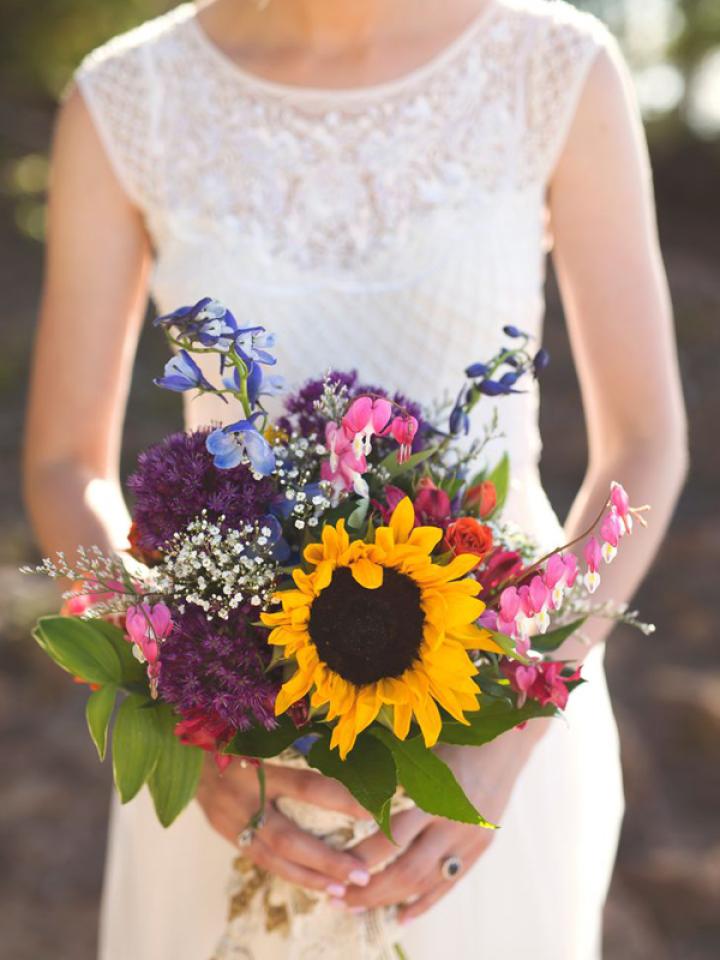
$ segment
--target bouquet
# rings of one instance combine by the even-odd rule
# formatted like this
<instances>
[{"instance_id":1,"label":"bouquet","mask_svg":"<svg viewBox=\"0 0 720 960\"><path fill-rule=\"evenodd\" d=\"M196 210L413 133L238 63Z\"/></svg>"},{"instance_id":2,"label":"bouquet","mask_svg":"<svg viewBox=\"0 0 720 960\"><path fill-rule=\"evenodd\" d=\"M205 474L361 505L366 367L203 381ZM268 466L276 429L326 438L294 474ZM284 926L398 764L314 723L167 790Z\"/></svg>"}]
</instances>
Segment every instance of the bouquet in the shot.
<instances>
[{"instance_id":1,"label":"bouquet","mask_svg":"<svg viewBox=\"0 0 720 960\"><path fill-rule=\"evenodd\" d=\"M547 366L549 356L516 327L503 328L508 342L495 356L469 366L454 403L429 410L411 399L360 383L357 373L332 371L285 396L282 416L271 419L264 399L285 389L274 373L273 335L260 326L242 327L224 305L206 298L156 319L175 351L157 385L172 391L212 393L227 403L229 422L167 437L141 454L127 485L134 501L128 553L118 556L80 547L74 561L61 554L32 570L74 581L61 615L40 618L33 637L57 664L91 689L87 705L88 730L103 759L112 715L113 778L123 803L148 784L160 821L167 827L195 795L205 750L222 769L239 757L254 764L262 787L265 761L302 763L342 782L391 837L390 815L400 803L414 803L430 813L492 828L433 749L438 744L480 745L535 718L558 716L582 679L578 667L557 654L590 615L612 616L645 628L633 612L591 604L603 563L609 563L646 508L632 507L623 486L614 482L592 528L578 540L540 556L536 543L502 516L512 471L506 454L487 464L487 448L501 439L495 417L474 441L467 438L471 414L478 402L503 402ZM194 357L200 354L217 357L218 380L212 384ZM262 822L262 804L248 830Z\"/></svg>"}]
</instances>

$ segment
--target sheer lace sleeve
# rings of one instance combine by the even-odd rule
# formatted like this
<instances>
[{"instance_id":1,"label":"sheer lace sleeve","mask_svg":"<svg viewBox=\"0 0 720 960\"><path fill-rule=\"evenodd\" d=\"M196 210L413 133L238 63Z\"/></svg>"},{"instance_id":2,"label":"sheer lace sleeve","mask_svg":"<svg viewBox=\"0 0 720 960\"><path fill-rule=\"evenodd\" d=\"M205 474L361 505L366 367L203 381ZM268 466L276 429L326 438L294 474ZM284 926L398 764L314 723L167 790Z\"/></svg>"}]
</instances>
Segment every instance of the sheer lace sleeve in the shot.
<instances>
[{"instance_id":1,"label":"sheer lace sleeve","mask_svg":"<svg viewBox=\"0 0 720 960\"><path fill-rule=\"evenodd\" d=\"M558 0L544 4L549 10L536 27L527 66L525 100L527 126L525 140L526 154L523 166L529 181L546 183L550 178L563 148L590 69L600 50L616 42L605 26L595 17Z\"/></svg>"},{"instance_id":2,"label":"sheer lace sleeve","mask_svg":"<svg viewBox=\"0 0 720 960\"><path fill-rule=\"evenodd\" d=\"M142 27L115 38L87 55L75 72L75 82L86 104L117 178L133 203L146 213L153 195L153 174L157 139L154 135L155 109L157 90L152 78L152 46L146 42L147 27Z\"/></svg>"}]
</instances>

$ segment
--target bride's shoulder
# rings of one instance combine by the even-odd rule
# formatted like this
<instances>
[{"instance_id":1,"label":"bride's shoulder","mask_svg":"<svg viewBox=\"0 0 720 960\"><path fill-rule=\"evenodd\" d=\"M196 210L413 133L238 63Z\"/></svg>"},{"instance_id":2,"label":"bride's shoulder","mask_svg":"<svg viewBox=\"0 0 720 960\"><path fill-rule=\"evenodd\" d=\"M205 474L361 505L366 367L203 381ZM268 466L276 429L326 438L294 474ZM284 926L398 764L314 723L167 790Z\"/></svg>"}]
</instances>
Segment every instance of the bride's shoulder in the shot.
<instances>
[{"instance_id":1,"label":"bride's shoulder","mask_svg":"<svg viewBox=\"0 0 720 960\"><path fill-rule=\"evenodd\" d=\"M587 43L600 46L612 41L608 28L599 18L589 11L580 9L566 0L495 0L499 11L520 30L535 38L543 37L546 41L560 45L571 43Z\"/></svg>"},{"instance_id":2,"label":"bride's shoulder","mask_svg":"<svg viewBox=\"0 0 720 960\"><path fill-rule=\"evenodd\" d=\"M185 2L164 13L110 39L94 49L84 57L76 72L76 78L102 69L123 68L132 71L136 69L150 57L155 58L176 46L186 33L188 24L192 21L196 13L195 3Z\"/></svg>"}]
</instances>

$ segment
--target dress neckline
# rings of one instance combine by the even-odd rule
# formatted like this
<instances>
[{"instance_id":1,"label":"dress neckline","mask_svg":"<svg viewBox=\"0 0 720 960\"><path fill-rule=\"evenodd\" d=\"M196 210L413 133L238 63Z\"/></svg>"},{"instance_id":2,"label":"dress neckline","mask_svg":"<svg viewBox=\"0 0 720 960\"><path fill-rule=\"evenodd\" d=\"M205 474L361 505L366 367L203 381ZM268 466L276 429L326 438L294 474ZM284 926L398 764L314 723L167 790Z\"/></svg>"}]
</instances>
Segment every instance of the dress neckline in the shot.
<instances>
[{"instance_id":1,"label":"dress neckline","mask_svg":"<svg viewBox=\"0 0 720 960\"><path fill-rule=\"evenodd\" d=\"M288 83L271 80L242 67L226 54L209 36L199 22L197 5L194 1L187 4L187 20L197 41L211 58L222 68L247 85L270 94L287 99L321 98L333 100L356 99L364 97L380 97L397 92L435 73L461 53L498 10L498 0L487 0L485 6L456 37L425 62L398 76L378 83L347 87L325 87Z\"/></svg>"}]
</instances>

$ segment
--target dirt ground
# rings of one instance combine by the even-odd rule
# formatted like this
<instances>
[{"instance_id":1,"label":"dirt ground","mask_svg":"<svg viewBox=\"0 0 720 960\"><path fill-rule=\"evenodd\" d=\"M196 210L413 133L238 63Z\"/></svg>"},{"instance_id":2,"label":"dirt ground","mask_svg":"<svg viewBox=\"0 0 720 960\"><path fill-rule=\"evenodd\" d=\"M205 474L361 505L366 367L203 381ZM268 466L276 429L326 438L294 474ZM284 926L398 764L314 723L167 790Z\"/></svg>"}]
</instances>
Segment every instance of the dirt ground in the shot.
<instances>
[{"instance_id":1,"label":"dirt ground","mask_svg":"<svg viewBox=\"0 0 720 960\"><path fill-rule=\"evenodd\" d=\"M717 189L718 154L710 148L655 155L662 235L676 308L682 368L692 427L692 473L669 538L637 599L643 614L659 626L651 639L620 629L612 637L606 661L621 732L628 806L618 863L606 916L606 960L715 960L720 954L720 776L720 677L717 591L720 554L718 423L720 416L717 385L720 372L720 279L716 240L720 198ZM0 313L0 804L0 957L6 960L90 960L93 956L111 771L98 763L84 727L84 695L36 650L26 631L31 618L53 605L47 586L17 575L16 566L32 555L31 534L22 514L17 473L27 362L38 292L41 251L39 244L19 238L12 226L10 204L0 206L0 280L5 308ZM544 479L560 515L567 509L583 471L585 452L579 399L557 300L551 284L546 341L554 359L545 379L542 415L545 431ZM164 351L159 337L148 331L143 339L128 419L126 466L138 449L180 421L175 401L148 386ZM40 121L26 136L41 146L47 130Z\"/></svg>"}]
</instances>

